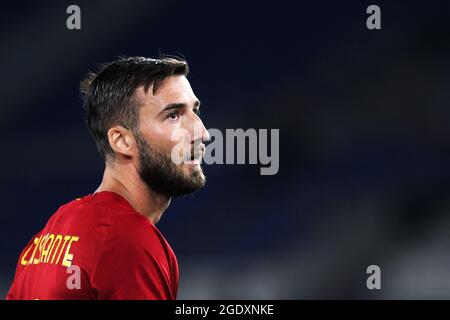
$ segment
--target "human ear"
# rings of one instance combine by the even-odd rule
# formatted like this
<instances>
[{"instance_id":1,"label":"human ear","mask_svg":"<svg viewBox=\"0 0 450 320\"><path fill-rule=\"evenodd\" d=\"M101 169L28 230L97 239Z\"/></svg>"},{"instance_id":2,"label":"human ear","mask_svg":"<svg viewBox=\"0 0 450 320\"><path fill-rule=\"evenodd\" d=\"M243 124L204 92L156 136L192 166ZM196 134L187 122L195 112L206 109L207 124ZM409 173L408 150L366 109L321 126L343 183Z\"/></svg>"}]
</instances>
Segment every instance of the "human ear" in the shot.
<instances>
[{"instance_id":1,"label":"human ear","mask_svg":"<svg viewBox=\"0 0 450 320\"><path fill-rule=\"evenodd\" d=\"M134 156L135 152L135 141L133 136L130 130L122 126L118 125L119 126L114 126L109 129L107 134L109 143L111 147L115 153L124 155L130 157Z\"/></svg>"}]
</instances>

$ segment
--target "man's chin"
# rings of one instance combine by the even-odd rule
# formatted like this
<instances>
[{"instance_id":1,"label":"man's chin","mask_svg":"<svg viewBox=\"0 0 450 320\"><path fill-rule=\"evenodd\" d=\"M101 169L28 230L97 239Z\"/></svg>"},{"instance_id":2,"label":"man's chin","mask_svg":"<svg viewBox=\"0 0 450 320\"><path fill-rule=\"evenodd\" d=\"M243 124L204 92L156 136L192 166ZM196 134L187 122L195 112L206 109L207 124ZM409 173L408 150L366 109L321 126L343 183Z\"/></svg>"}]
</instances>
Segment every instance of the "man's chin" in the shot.
<instances>
[{"instance_id":1,"label":"man's chin","mask_svg":"<svg viewBox=\"0 0 450 320\"><path fill-rule=\"evenodd\" d=\"M190 171L186 174L191 178L192 183L197 185L197 190L202 188L205 184L206 182L206 178L204 174L203 170L200 164L199 165L191 166L188 170Z\"/></svg>"},{"instance_id":2,"label":"man's chin","mask_svg":"<svg viewBox=\"0 0 450 320\"><path fill-rule=\"evenodd\" d=\"M195 192L201 189L205 186L206 182L206 178L201 170L202 169L198 169L201 171L195 171L188 174L189 178L181 183L175 188L173 189L172 196L182 196L190 194Z\"/></svg>"},{"instance_id":3,"label":"man's chin","mask_svg":"<svg viewBox=\"0 0 450 320\"><path fill-rule=\"evenodd\" d=\"M197 171L203 172L201 164L199 161L187 161L182 164L183 168L183 171L188 175L192 174L194 172L199 172Z\"/></svg>"}]
</instances>

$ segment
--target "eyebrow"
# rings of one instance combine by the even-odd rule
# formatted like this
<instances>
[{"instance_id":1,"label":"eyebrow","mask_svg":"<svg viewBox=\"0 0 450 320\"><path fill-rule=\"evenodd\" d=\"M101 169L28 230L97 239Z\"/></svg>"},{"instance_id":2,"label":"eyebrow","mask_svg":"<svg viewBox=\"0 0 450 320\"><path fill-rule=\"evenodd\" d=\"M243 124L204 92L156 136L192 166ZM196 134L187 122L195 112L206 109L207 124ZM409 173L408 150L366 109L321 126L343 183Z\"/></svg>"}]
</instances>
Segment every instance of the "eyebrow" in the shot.
<instances>
[{"instance_id":1,"label":"eyebrow","mask_svg":"<svg viewBox=\"0 0 450 320\"><path fill-rule=\"evenodd\" d=\"M161 114L169 110L173 110L185 108L188 105L184 103L171 103L164 107L164 109L158 114ZM201 103L198 99L197 101L194 102L194 109L195 107L199 108Z\"/></svg>"}]
</instances>

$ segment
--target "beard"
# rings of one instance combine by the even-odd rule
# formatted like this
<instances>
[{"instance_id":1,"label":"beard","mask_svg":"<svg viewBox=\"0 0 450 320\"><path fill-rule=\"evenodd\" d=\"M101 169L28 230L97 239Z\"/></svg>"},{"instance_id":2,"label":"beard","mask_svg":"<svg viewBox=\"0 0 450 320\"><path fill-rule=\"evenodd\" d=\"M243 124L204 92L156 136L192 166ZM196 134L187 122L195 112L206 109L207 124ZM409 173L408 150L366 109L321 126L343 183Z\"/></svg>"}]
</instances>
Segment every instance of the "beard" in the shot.
<instances>
[{"instance_id":1,"label":"beard","mask_svg":"<svg viewBox=\"0 0 450 320\"><path fill-rule=\"evenodd\" d=\"M135 137L139 151L139 173L140 177L149 188L160 194L171 197L175 197L190 194L202 188L206 183L206 178L202 171L201 167L193 169L189 175L182 170L182 165L176 165L172 160L170 156L153 149L142 137L139 133Z\"/></svg>"}]
</instances>

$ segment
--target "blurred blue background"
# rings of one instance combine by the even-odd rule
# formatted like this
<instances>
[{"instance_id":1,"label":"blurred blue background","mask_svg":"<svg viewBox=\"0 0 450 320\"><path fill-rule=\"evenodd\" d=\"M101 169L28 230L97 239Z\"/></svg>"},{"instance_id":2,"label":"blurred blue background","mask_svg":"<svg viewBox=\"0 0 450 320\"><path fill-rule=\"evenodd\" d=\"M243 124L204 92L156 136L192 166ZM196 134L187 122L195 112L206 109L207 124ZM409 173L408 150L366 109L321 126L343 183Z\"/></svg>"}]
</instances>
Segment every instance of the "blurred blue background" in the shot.
<instances>
[{"instance_id":1,"label":"blurred blue background","mask_svg":"<svg viewBox=\"0 0 450 320\"><path fill-rule=\"evenodd\" d=\"M179 299L231 299L450 298L450 40L450 5L448 1L224 1L137 1L101 0L97 1L21 2L3 1L0 16L1 107L0 112L1 151L0 197L2 208L0 216L0 298L5 295L11 284L19 252L61 204L94 191L100 182L104 166L83 123L83 112L78 90L81 77L99 63L113 61L117 55L158 57L159 53L183 55L191 66L190 81L195 92L202 102L202 117L207 128L280 128L280 170L276 176L260 176L258 165L205 165L208 186L192 196L174 200L158 225L176 253L180 264ZM382 274L382 289L370 291L366 286L366 267L372 264L380 265ZM372 3L381 7L382 30L370 31L366 28L366 9ZM66 28L66 7L75 3L81 7L81 31L71 31Z\"/></svg>"}]
</instances>

